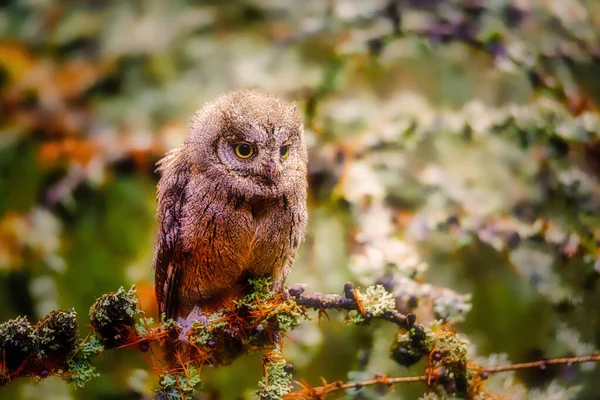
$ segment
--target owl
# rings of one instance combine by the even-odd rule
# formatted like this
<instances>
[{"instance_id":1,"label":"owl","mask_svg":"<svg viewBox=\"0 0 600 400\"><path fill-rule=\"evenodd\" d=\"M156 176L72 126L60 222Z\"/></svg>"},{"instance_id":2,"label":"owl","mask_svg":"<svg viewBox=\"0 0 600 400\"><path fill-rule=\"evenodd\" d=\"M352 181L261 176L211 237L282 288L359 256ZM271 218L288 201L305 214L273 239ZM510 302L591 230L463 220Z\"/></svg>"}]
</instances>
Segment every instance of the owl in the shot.
<instances>
[{"instance_id":1,"label":"owl","mask_svg":"<svg viewBox=\"0 0 600 400\"><path fill-rule=\"evenodd\" d=\"M173 319L187 318L195 310L218 306L239 295L248 279L254 276L271 276L274 290L281 291L303 237L307 221L307 152L303 132L303 123L295 104L290 104L273 95L253 90L225 93L197 111L190 123L188 135L183 144L170 152L159 162L157 170L161 175L157 190L157 210L158 230L154 258L156 296L160 314Z\"/></svg>"}]
</instances>

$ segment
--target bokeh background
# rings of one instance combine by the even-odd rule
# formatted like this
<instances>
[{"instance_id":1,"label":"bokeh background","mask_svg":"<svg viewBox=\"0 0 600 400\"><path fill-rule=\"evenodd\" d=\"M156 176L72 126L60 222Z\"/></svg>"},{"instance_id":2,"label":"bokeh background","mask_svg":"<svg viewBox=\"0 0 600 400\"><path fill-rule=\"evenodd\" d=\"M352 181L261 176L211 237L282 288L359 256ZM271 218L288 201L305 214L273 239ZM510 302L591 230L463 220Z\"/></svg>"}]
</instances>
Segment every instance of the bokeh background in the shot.
<instances>
[{"instance_id":1,"label":"bokeh background","mask_svg":"<svg viewBox=\"0 0 600 400\"><path fill-rule=\"evenodd\" d=\"M310 151L310 222L306 240L289 281L306 283L310 291L340 293L345 280L363 286L380 281L395 293L400 309L414 311L422 323L438 319L452 324L471 344L471 357L485 366L594 352L600 343L600 251L600 117L600 3L593 0L370 0L100 1L0 0L0 322L23 314L34 322L53 309L75 307L85 335L88 307L103 293L136 284L142 307L149 316L154 314L152 255L155 227L155 161L185 138L188 120L198 107L227 90L258 87L298 102L303 112ZM322 381L368 379L378 372L396 376L423 374L423 362L408 370L389 360L388 351L395 329L385 324L362 328L345 325L343 315L331 311L329 318L308 320L286 340L285 356L295 367L295 378L317 386ZM0 389L2 399L130 399L151 391L157 381L152 362L133 350L106 352L98 360L99 377L77 391L59 379L20 380ZM496 375L485 385L501 399L597 399L600 392L600 370L594 363ZM216 399L250 398L263 371L260 355L244 357L229 367L204 369L205 392L198 397ZM369 389L345 394L347 399L420 398L425 388L417 384L389 390Z\"/></svg>"}]
</instances>

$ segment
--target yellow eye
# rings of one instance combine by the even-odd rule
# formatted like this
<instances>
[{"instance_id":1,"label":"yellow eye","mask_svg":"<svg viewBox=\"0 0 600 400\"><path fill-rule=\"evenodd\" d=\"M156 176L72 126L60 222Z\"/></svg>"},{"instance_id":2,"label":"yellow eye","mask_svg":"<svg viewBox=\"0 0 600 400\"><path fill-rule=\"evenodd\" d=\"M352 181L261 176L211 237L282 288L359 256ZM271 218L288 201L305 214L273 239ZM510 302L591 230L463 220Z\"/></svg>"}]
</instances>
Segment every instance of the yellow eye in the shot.
<instances>
[{"instance_id":1,"label":"yellow eye","mask_svg":"<svg viewBox=\"0 0 600 400\"><path fill-rule=\"evenodd\" d=\"M239 157L243 159L244 159L248 158L254 154L254 147L247 143L239 143L234 146L235 154Z\"/></svg>"},{"instance_id":2,"label":"yellow eye","mask_svg":"<svg viewBox=\"0 0 600 400\"><path fill-rule=\"evenodd\" d=\"M289 145L285 145L280 148L280 154L281 158L286 158L289 154L290 150L290 146Z\"/></svg>"}]
</instances>

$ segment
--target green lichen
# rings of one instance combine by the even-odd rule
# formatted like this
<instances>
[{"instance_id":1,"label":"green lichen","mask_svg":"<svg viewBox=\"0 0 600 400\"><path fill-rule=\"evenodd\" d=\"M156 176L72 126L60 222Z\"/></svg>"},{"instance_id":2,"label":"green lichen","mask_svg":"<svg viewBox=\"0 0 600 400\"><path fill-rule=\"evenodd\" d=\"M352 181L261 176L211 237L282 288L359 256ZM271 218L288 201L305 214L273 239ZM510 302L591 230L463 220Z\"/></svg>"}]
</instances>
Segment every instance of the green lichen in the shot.
<instances>
[{"instance_id":1,"label":"green lichen","mask_svg":"<svg viewBox=\"0 0 600 400\"><path fill-rule=\"evenodd\" d=\"M415 364L424 356L429 353L433 344L434 338L433 334L428 329L419 327L414 327L409 330L401 329L396 335L390 349L390 357L403 366L409 367Z\"/></svg>"},{"instance_id":2,"label":"green lichen","mask_svg":"<svg viewBox=\"0 0 600 400\"><path fill-rule=\"evenodd\" d=\"M148 327L152 326L154 323L154 319L150 317L141 317L135 325L135 329L138 334L144 336L142 335L146 335L150 332L149 331Z\"/></svg>"},{"instance_id":3,"label":"green lichen","mask_svg":"<svg viewBox=\"0 0 600 400\"><path fill-rule=\"evenodd\" d=\"M260 328L268 328L268 324L264 322L272 322L276 324L276 329L284 331L291 330L299 326L299 320L304 314L294 301L290 299L282 300L278 298L276 293L272 291L272 282L270 276L253 278L248 281L250 290L246 296L236 303L238 309L258 310L265 309L264 304L278 300L279 304L269 312L261 315L249 324Z\"/></svg>"},{"instance_id":4,"label":"green lichen","mask_svg":"<svg viewBox=\"0 0 600 400\"><path fill-rule=\"evenodd\" d=\"M162 324L163 328L169 330L167 329L174 328L179 330L182 327L173 319L166 319L162 318L163 323Z\"/></svg>"},{"instance_id":5,"label":"green lichen","mask_svg":"<svg viewBox=\"0 0 600 400\"><path fill-rule=\"evenodd\" d=\"M141 312L138 308L135 286L133 286L127 291L122 287L116 292L106 294L100 297L92 306L89 313L91 325L94 329L103 339L103 343L107 348L116 347L121 344L126 336L135 330L135 322L136 318Z\"/></svg>"},{"instance_id":6,"label":"green lichen","mask_svg":"<svg viewBox=\"0 0 600 400\"><path fill-rule=\"evenodd\" d=\"M348 317L349 321L358 325L368 325L373 317L378 317L389 311L396 311L396 307L395 300L392 294L387 291L382 285L375 285L367 287L364 293L357 288L355 292L356 297L362 308L361 312L357 311L349 312Z\"/></svg>"},{"instance_id":7,"label":"green lichen","mask_svg":"<svg viewBox=\"0 0 600 400\"><path fill-rule=\"evenodd\" d=\"M292 374L288 372L287 363L280 351L277 349L270 353L269 356L272 361L267 362L265 370L265 375L259 383L259 388L256 393L261 400L281 400L292 391Z\"/></svg>"},{"instance_id":8,"label":"green lichen","mask_svg":"<svg viewBox=\"0 0 600 400\"><path fill-rule=\"evenodd\" d=\"M272 289L272 281L270 277L266 276L259 277L248 279L249 292L240 300L235 304L239 306L244 305L251 309L256 309L258 304L273 299L275 295Z\"/></svg>"},{"instance_id":9,"label":"green lichen","mask_svg":"<svg viewBox=\"0 0 600 400\"><path fill-rule=\"evenodd\" d=\"M191 325L188 335L188 340L198 346L207 346L211 340L217 340L217 331L227 326L227 321L225 313L222 311L210 313L204 321L194 321Z\"/></svg>"},{"instance_id":10,"label":"green lichen","mask_svg":"<svg viewBox=\"0 0 600 400\"><path fill-rule=\"evenodd\" d=\"M25 317L19 317L0 324L0 360L4 360L7 372L11 373L15 371L20 367L33 355L39 352L39 339L34 328Z\"/></svg>"},{"instance_id":11,"label":"green lichen","mask_svg":"<svg viewBox=\"0 0 600 400\"><path fill-rule=\"evenodd\" d=\"M395 300L391 293L390 293L381 285L368 286L364 294L358 290L356 292L357 298L362 304L366 313L370 313L375 317L382 315L385 311L395 311Z\"/></svg>"},{"instance_id":12,"label":"green lichen","mask_svg":"<svg viewBox=\"0 0 600 400\"><path fill-rule=\"evenodd\" d=\"M397 333L390 349L390 357L403 366L409 367L421 360L424 356L428 357L429 368L433 371L443 371L434 380L431 389L443 398L452 398L456 395L460 398L472 398L471 383L475 375L467 369L467 349L468 343L453 332L446 329L441 321L436 321L430 327L416 326L408 330L402 329Z\"/></svg>"},{"instance_id":13,"label":"green lichen","mask_svg":"<svg viewBox=\"0 0 600 400\"><path fill-rule=\"evenodd\" d=\"M436 321L428 328L424 328L426 333L426 338L423 342L425 350L429 357L429 366L432 370L444 372L438 377L437 375L433 389L444 398L455 398L453 396L460 398L474 398L472 380L477 374L467 369L468 358L467 357L467 347L469 343L460 337L455 333L445 328L442 321Z\"/></svg>"},{"instance_id":14,"label":"green lichen","mask_svg":"<svg viewBox=\"0 0 600 400\"><path fill-rule=\"evenodd\" d=\"M40 354L47 357L59 358L63 360L69 356L76 350L78 339L78 331L77 314L73 308L66 311L60 310L55 310L49 313L36 327L36 333L39 339Z\"/></svg>"},{"instance_id":15,"label":"green lichen","mask_svg":"<svg viewBox=\"0 0 600 400\"><path fill-rule=\"evenodd\" d=\"M129 325L133 325L135 319L141 311L137 307L138 303L135 286L133 286L127 291L121 286L118 291L103 295L94 303L90 309L90 321L94 327L100 327L111 324L120 323Z\"/></svg>"},{"instance_id":16,"label":"green lichen","mask_svg":"<svg viewBox=\"0 0 600 400\"><path fill-rule=\"evenodd\" d=\"M177 373L166 373L160 376L160 388L155 393L154 400L192 400L194 390L202 388L202 384L200 376L200 370L193 365L189 365L185 370Z\"/></svg>"},{"instance_id":17,"label":"green lichen","mask_svg":"<svg viewBox=\"0 0 600 400\"><path fill-rule=\"evenodd\" d=\"M367 325L371 322L365 318L360 312L353 311L348 314L348 321L360 326L365 326Z\"/></svg>"},{"instance_id":18,"label":"green lichen","mask_svg":"<svg viewBox=\"0 0 600 400\"><path fill-rule=\"evenodd\" d=\"M429 339L430 345L435 346L434 351L441 353L442 356L446 357L445 364L452 363L463 363L467 358L467 350L468 342L457 335L453 332L444 329L441 321L437 321L429 327L430 331Z\"/></svg>"},{"instance_id":19,"label":"green lichen","mask_svg":"<svg viewBox=\"0 0 600 400\"><path fill-rule=\"evenodd\" d=\"M85 341L80 343L75 354L67 363L69 372L67 380L68 382L72 383L75 388L82 388L90 380L101 375L96 372L95 373L96 367L91 359L104 350L101 340L97 336L92 335Z\"/></svg>"},{"instance_id":20,"label":"green lichen","mask_svg":"<svg viewBox=\"0 0 600 400\"><path fill-rule=\"evenodd\" d=\"M281 311L282 307L278 307L273 313L275 317L279 330L284 331L292 330L300 325L300 319L303 315L303 313L289 307L286 311Z\"/></svg>"}]
</instances>

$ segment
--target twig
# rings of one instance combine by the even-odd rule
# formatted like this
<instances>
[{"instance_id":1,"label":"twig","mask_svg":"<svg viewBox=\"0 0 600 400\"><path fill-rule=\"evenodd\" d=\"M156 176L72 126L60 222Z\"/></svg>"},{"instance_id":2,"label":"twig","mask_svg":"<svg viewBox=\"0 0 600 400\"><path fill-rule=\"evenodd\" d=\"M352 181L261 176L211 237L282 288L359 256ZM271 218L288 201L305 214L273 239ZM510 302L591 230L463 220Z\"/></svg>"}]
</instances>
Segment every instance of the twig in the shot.
<instances>
[{"instance_id":1,"label":"twig","mask_svg":"<svg viewBox=\"0 0 600 400\"><path fill-rule=\"evenodd\" d=\"M326 395L336 391L348 389L354 389L358 390L365 386L380 384L388 386L400 383L411 383L424 382L429 386L437 381L435 377L424 375L419 376L397 377L390 378L384 375L382 376L377 376L373 379L362 381L343 383L340 381L330 383L324 382L324 386L314 387L310 387L307 385L302 385L303 389L290 393L285 399L299 399L322 398ZM483 368L479 371L479 375L483 378L487 378L488 373L489 374L526 369L537 368L545 369L548 365L561 365L600 361L600 354L593 354L588 356L556 358L530 362Z\"/></svg>"},{"instance_id":2,"label":"twig","mask_svg":"<svg viewBox=\"0 0 600 400\"><path fill-rule=\"evenodd\" d=\"M494 373L517 370L536 368L544 369L550 365L556 365L573 364L589 362L596 362L600 361L600 354L592 354L592 355L576 357L570 357L556 358L537 361L524 363L520 363L508 365L484 368L482 372L490 373Z\"/></svg>"},{"instance_id":3,"label":"twig","mask_svg":"<svg viewBox=\"0 0 600 400\"><path fill-rule=\"evenodd\" d=\"M377 376L373 379L369 380L346 383L339 381L328 383L325 380L323 386L315 387L311 387L301 384L304 388L298 391L288 394L285 398L286 400L301 399L307 399L316 398L321 399L328 394L336 391L348 389L354 389L358 390L365 386L380 384L388 386L391 386L398 383L409 383L426 382L428 378L424 375L420 376L398 377L390 378L384 375L380 376Z\"/></svg>"},{"instance_id":4,"label":"twig","mask_svg":"<svg viewBox=\"0 0 600 400\"><path fill-rule=\"evenodd\" d=\"M329 294L314 293L310 294L304 292L305 286L296 284L292 286L288 289L289 294L295 301L299 305L316 310L334 309L341 310L355 310L361 312L366 319L377 318L385 320L404 328L409 329L415 325L416 317L413 313L403 314L399 312L387 311L376 317L371 316L362 312L354 294L355 289L353 283L347 282L344 286L344 296Z\"/></svg>"}]
</instances>

